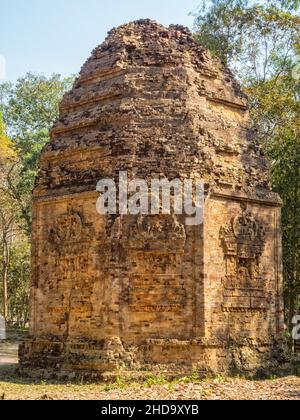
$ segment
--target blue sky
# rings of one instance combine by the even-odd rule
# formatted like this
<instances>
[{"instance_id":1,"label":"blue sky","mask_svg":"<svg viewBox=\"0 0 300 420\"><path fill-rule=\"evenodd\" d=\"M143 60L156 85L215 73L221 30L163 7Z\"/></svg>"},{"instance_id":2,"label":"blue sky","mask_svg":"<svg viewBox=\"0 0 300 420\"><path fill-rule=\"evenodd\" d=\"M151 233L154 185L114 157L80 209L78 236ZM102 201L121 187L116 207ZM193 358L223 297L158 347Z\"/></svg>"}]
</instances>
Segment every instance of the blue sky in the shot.
<instances>
[{"instance_id":1,"label":"blue sky","mask_svg":"<svg viewBox=\"0 0 300 420\"><path fill-rule=\"evenodd\" d=\"M154 19L165 25L176 23L191 27L193 26L193 17L188 15L197 9L200 0L0 0L1 23L0 28L0 56L5 57L6 65L6 80L14 81L29 71L49 75L55 72L66 76L78 72L92 50L103 41L107 33L111 28L139 18L149 18Z\"/></svg>"}]
</instances>

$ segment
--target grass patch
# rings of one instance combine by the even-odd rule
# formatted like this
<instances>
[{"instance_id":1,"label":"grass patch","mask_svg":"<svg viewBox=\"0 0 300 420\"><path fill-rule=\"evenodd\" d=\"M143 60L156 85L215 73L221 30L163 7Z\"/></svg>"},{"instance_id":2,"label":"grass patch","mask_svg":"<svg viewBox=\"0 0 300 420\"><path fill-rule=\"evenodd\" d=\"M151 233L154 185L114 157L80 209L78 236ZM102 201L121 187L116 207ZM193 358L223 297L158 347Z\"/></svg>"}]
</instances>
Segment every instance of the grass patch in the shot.
<instances>
[{"instance_id":1,"label":"grass patch","mask_svg":"<svg viewBox=\"0 0 300 420\"><path fill-rule=\"evenodd\" d=\"M144 382L144 386L148 387L148 388L153 386L160 385L164 385L169 384L170 380L169 382L166 377L163 375L161 375L157 376L153 374L150 374L146 376L146 380Z\"/></svg>"}]
</instances>

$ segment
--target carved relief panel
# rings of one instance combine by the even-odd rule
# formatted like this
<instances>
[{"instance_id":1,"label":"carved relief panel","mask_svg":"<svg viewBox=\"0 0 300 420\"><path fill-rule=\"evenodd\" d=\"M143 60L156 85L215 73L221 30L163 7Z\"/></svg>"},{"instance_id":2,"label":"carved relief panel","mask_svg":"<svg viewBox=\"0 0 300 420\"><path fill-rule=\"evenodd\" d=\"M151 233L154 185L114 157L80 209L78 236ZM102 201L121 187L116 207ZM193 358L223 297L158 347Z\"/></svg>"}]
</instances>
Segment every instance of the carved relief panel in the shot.
<instances>
[{"instance_id":1,"label":"carved relief panel","mask_svg":"<svg viewBox=\"0 0 300 420\"><path fill-rule=\"evenodd\" d=\"M224 254L226 269L226 274L222 281L224 297L223 310L227 311L260 310L264 310L266 305L265 292L265 280L263 276L261 265L261 258L265 248L266 240L266 233L263 224L251 214L246 205L242 205L241 212L232 218L229 224L221 228L220 236Z\"/></svg>"},{"instance_id":2,"label":"carved relief panel","mask_svg":"<svg viewBox=\"0 0 300 420\"><path fill-rule=\"evenodd\" d=\"M47 295L51 297L47 303L47 310L56 320L56 324L60 325L65 334L69 335L72 329L75 332L77 323L92 315L92 309L91 299L93 291L93 278L91 275L91 265L90 250L93 242L94 232L93 225L85 220L82 212L72 207L68 207L67 212L58 216L48 231L48 237L47 246L49 251L48 260L51 275L47 281Z\"/></svg>"},{"instance_id":3,"label":"carved relief panel","mask_svg":"<svg viewBox=\"0 0 300 420\"><path fill-rule=\"evenodd\" d=\"M49 234L49 243L52 248L53 253L61 255L69 255L80 254L88 249L93 238L94 233L92 224L85 221L81 212L69 206L67 213L60 216L56 222L53 228L50 229Z\"/></svg>"},{"instance_id":4,"label":"carved relief panel","mask_svg":"<svg viewBox=\"0 0 300 420\"><path fill-rule=\"evenodd\" d=\"M133 219L127 226L122 225L119 218L115 223L113 230L114 238L118 237L127 257L130 268L128 274L128 281L123 292L128 304L128 310L133 313L160 313L177 312L183 309L186 303L186 290L182 270L182 262L186 240L185 226L174 216L140 216Z\"/></svg>"}]
</instances>

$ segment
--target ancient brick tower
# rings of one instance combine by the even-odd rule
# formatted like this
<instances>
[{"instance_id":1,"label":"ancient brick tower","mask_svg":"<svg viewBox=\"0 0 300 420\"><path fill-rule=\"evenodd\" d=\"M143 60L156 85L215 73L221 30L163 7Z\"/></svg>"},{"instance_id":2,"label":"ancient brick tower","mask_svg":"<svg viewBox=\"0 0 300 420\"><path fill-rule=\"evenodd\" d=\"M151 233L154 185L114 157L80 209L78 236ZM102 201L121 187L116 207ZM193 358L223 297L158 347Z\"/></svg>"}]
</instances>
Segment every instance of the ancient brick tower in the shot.
<instances>
[{"instance_id":1,"label":"ancient brick tower","mask_svg":"<svg viewBox=\"0 0 300 420\"><path fill-rule=\"evenodd\" d=\"M247 100L229 72L203 48L197 44L188 30L178 26L164 27L152 21L138 21L111 31L105 42L95 50L84 66L72 90L61 103L60 116L51 133L51 141L42 153L39 175L34 192L33 235L30 335L20 349L22 369L35 367L35 371L88 375L122 370L135 371L160 367L172 373L197 370L226 371L233 369L256 369L272 362L272 349L282 335L283 327L280 215L281 201L270 189L268 167L254 136L249 130ZM100 216L96 210L96 183L103 178L116 178L121 170L144 179L159 177L202 180L206 185L205 216L202 226L186 226L182 216Z\"/></svg>"}]
</instances>

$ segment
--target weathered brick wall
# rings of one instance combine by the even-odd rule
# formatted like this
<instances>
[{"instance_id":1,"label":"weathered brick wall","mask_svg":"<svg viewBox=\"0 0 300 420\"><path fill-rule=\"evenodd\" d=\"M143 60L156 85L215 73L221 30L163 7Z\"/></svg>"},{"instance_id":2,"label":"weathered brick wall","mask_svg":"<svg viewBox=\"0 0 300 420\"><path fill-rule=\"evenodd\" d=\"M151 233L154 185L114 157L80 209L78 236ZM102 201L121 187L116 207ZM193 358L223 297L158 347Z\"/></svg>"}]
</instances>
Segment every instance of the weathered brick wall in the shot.
<instances>
[{"instance_id":1,"label":"weathered brick wall","mask_svg":"<svg viewBox=\"0 0 300 420\"><path fill-rule=\"evenodd\" d=\"M249 197L236 197L232 195L227 196L217 193L212 195L206 206L204 255L205 265L205 292L208 302L205 308L206 320L206 336L217 336L223 339L230 337L238 341L247 338L269 342L283 333L282 281L280 230L280 212L275 201L253 200ZM261 236L260 229L264 229Z\"/></svg>"},{"instance_id":2,"label":"weathered brick wall","mask_svg":"<svg viewBox=\"0 0 300 420\"><path fill-rule=\"evenodd\" d=\"M177 26L166 28L151 21L138 21L113 30L103 44L95 49L83 68L71 92L66 95L60 107L60 117L51 131L51 140L42 153L39 175L34 192L33 243L33 271L31 293L31 316L30 337L22 348L22 367L33 366L68 371L102 372L120 367L133 370L146 365L167 364L170 370L182 367L219 370L225 369L232 363L231 354L225 347L230 340L247 340L246 348L261 346L249 366L259 366L262 362L260 355L264 352L266 360L275 338L280 338L283 326L280 229L280 199L270 191L268 165L249 126L247 99L228 70L206 50L197 44L188 30ZM201 180L207 185L207 193L204 226L188 227L180 216L102 217L96 213L96 183L103 178L118 179L119 170L128 170L129 178L138 177L148 180L159 177Z\"/></svg>"}]
</instances>

